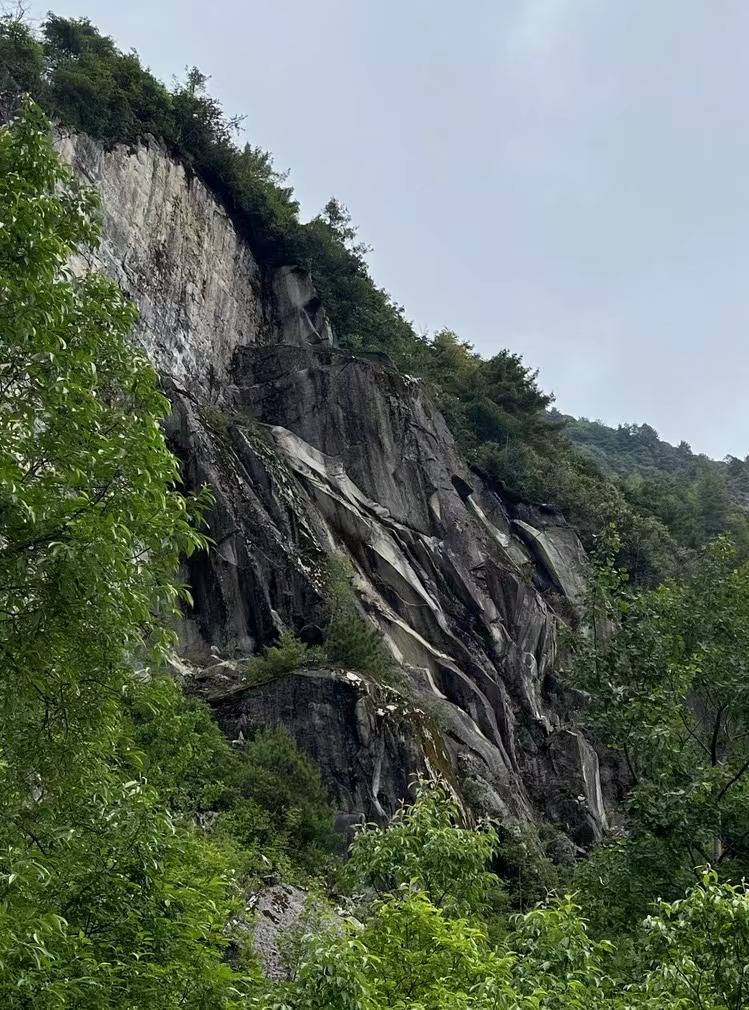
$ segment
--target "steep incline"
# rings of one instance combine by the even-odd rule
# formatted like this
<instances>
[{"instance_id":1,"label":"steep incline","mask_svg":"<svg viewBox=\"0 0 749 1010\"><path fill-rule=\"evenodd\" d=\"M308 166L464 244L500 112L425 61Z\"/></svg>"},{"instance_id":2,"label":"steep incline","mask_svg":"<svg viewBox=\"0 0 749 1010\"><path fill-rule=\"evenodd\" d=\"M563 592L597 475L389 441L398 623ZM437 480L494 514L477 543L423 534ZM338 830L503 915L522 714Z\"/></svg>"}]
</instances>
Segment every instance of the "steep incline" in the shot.
<instances>
[{"instance_id":1,"label":"steep incline","mask_svg":"<svg viewBox=\"0 0 749 1010\"><path fill-rule=\"evenodd\" d=\"M156 145L105 152L86 137L60 137L61 151L102 194L105 235L92 264L113 275L141 308L139 338L159 370L174 406L170 437L183 462L187 485L211 484L217 501L210 520L215 549L188 566L196 604L181 630L183 667L208 692L227 731L238 739L265 723L281 721L320 764L343 817L384 817L407 792L411 774L427 770L445 773L472 807L510 816L547 816L587 844L605 825L597 756L578 729L555 677L558 621L573 614L581 591L581 550L575 535L556 514L509 505L462 463L446 425L420 382L399 374L385 359L359 358L337 349L309 276L296 267L265 271L210 193ZM313 641L322 623L324 565L334 551L350 559L362 612L377 625L404 674L394 685L373 683L345 671L306 670L251 689L241 681L241 662L288 626Z\"/></svg>"}]
</instances>

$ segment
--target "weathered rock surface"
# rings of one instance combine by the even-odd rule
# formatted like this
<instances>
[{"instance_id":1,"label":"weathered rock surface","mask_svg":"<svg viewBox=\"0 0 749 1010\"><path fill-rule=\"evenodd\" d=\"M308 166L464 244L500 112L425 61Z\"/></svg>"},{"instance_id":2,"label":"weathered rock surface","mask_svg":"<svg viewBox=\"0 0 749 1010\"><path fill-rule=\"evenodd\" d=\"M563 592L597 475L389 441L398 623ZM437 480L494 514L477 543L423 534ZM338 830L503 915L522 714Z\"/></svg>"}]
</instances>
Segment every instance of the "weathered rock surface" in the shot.
<instances>
[{"instance_id":1,"label":"weathered rock surface","mask_svg":"<svg viewBox=\"0 0 749 1010\"><path fill-rule=\"evenodd\" d=\"M253 935L253 944L262 964L264 973L269 979L279 980L288 978L288 971L283 951L283 944L290 931L301 926L303 922L308 900L308 894L299 888L286 884L277 884L268 887L256 895L253 909L255 916Z\"/></svg>"},{"instance_id":2,"label":"weathered rock surface","mask_svg":"<svg viewBox=\"0 0 749 1010\"><path fill-rule=\"evenodd\" d=\"M321 766L343 818L384 817L407 792L411 775L428 770L445 773L469 804L500 815L550 817L583 844L599 833L606 820L595 751L580 733L555 681L558 622L575 614L581 591L581 548L573 531L553 512L511 505L461 460L444 420L421 383L398 374L385 360L362 359L337 348L309 277L296 267L264 271L211 195L156 145L105 152L85 138L63 138L62 151L103 194L104 240L93 262L115 276L141 307L139 337L161 373L174 406L169 433L189 487L210 483L216 498L209 529L216 545L210 555L191 559L188 570L196 605L182 627L183 653L194 663L212 663L211 652L234 658L250 655L288 626L311 642L320 638L325 560L335 551L349 559L362 614L380 628L384 641L404 672L396 702L383 697L383 685L355 682L340 671L302 671L253 690L230 683L213 700L227 732L246 735L262 724L283 722Z\"/></svg>"}]
</instances>

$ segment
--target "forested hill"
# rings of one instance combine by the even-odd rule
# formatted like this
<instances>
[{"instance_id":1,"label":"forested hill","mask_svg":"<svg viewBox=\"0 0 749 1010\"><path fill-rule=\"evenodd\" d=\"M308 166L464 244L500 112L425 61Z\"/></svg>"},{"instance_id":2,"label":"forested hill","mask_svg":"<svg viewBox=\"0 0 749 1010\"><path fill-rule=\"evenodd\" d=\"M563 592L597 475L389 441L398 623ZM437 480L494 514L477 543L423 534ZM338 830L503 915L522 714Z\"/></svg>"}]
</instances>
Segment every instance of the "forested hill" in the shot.
<instances>
[{"instance_id":1,"label":"forested hill","mask_svg":"<svg viewBox=\"0 0 749 1010\"><path fill-rule=\"evenodd\" d=\"M621 424L615 428L598 421L564 415L552 408L549 415L562 426L569 441L607 476L621 481L631 494L646 498L656 505L659 498L675 495L696 508L702 507L713 514L713 524L724 522L738 507L743 510L749 508L749 455L743 460L730 455L719 461L693 451L684 440L677 447L660 438L657 431L648 424Z\"/></svg>"},{"instance_id":2,"label":"forested hill","mask_svg":"<svg viewBox=\"0 0 749 1010\"><path fill-rule=\"evenodd\" d=\"M646 477L667 475L692 479L706 471L717 474L726 479L730 491L737 501L743 504L749 491L749 455L743 460L729 455L723 460L715 460L704 454L695 453L686 441L681 441L677 447L659 437L658 432L648 424L621 424L614 428L599 421L565 415L553 409L549 412L556 421L562 422L569 440L591 457L603 471L621 477L626 477L634 473Z\"/></svg>"}]
</instances>

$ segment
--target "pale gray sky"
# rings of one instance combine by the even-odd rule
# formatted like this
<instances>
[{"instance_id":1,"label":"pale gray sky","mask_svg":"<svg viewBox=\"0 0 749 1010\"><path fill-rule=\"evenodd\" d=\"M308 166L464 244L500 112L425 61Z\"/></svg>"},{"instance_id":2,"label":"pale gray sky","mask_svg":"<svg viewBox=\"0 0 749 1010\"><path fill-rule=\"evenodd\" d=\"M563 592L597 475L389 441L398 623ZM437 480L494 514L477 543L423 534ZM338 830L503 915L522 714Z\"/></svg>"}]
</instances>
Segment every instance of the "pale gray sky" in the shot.
<instances>
[{"instance_id":1,"label":"pale gray sky","mask_svg":"<svg viewBox=\"0 0 749 1010\"><path fill-rule=\"evenodd\" d=\"M230 112L246 112L248 136L275 154L277 167L288 168L305 216L312 216L333 193L347 205L372 251L373 275L407 310L418 329L452 328L487 355L507 345L540 370L542 386L555 392L560 410L613 422L647 420L669 441L685 440L714 456L749 454L748 366L749 300L749 3L742 0L443 0L265 0L76 0L60 0L54 12L89 17L125 49L134 48L157 75L167 80L193 63L212 76L211 88Z\"/></svg>"}]
</instances>

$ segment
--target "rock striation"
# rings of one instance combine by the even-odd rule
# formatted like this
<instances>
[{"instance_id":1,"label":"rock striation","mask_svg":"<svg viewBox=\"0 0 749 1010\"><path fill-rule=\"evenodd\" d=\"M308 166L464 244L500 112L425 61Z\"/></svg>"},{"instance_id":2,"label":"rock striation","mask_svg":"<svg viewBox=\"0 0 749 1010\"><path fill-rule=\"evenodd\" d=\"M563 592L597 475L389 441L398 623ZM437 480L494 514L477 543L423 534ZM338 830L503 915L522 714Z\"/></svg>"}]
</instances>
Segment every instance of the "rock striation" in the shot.
<instances>
[{"instance_id":1,"label":"rock striation","mask_svg":"<svg viewBox=\"0 0 749 1010\"><path fill-rule=\"evenodd\" d=\"M337 347L310 277L295 265L273 270L258 262L221 205L157 144L106 151L85 136L60 136L59 147L78 172L102 193L103 243L86 264L112 275L140 307L139 339L155 364L174 407L168 431L189 488L209 483L216 499L209 523L214 550L191 559L187 567L195 604L180 628L182 657L195 683L203 685L231 739L242 740L262 725L282 723L320 765L345 825L360 818L385 818L405 796L414 774L443 774L469 808L504 817L548 817L584 846L598 836L607 823L596 752L574 723L574 707L557 681L559 623L573 619L580 603L582 550L574 532L550 509L512 504L462 461L443 418L422 382L401 374L383 356L356 356ZM346 670L302 670L250 687L241 676L242 661L289 628L311 643L319 640L324 618L326 560L334 553L347 558L362 615L378 628L401 673L388 684Z\"/></svg>"}]
</instances>

